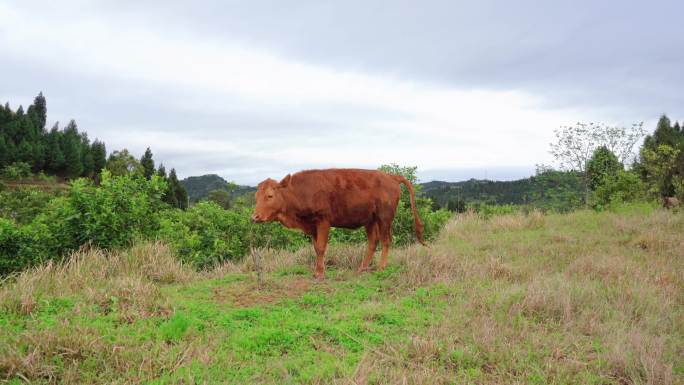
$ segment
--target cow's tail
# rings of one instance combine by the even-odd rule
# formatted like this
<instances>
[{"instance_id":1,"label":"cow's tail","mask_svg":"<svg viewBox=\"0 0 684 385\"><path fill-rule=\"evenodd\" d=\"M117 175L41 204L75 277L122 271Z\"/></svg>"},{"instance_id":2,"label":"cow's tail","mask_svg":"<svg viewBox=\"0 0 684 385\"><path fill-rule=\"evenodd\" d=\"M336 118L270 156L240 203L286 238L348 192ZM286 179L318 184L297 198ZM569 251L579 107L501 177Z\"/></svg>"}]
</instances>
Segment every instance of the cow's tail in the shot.
<instances>
[{"instance_id":1,"label":"cow's tail","mask_svg":"<svg viewBox=\"0 0 684 385\"><path fill-rule=\"evenodd\" d=\"M410 181L402 176L396 175L391 175L398 183L403 184L407 187L409 193L412 212L413 213L415 230L418 241L423 245L427 246L423 239L423 226L418 215L415 200L415 196L413 187Z\"/></svg>"}]
</instances>

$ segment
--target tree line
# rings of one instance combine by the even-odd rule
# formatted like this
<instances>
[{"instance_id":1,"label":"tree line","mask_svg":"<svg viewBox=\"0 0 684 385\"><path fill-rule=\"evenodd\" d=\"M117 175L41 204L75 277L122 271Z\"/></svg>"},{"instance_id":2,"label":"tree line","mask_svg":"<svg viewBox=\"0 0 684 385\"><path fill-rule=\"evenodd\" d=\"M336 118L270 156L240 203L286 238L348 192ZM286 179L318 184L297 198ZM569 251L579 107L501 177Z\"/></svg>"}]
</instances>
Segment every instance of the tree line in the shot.
<instances>
[{"instance_id":1,"label":"tree line","mask_svg":"<svg viewBox=\"0 0 684 385\"><path fill-rule=\"evenodd\" d=\"M97 139L91 142L85 130L80 132L76 121L72 120L63 128L59 128L59 122L55 123L50 130L46 130L47 118L47 103L42 91L35 97L33 102L25 111L22 105L13 111L8 102L0 108L0 169L5 177L23 177L30 173L50 175L65 180L71 180L81 177L91 179L97 183L103 169L109 170L112 175L132 174L150 179L153 174L161 176L167 183L167 189L164 194L164 201L176 207L185 208L188 204L188 195L178 179L174 168L168 174L162 163L156 169L152 151L148 148L139 161L125 149L114 151L108 156L105 143Z\"/></svg>"}]
</instances>

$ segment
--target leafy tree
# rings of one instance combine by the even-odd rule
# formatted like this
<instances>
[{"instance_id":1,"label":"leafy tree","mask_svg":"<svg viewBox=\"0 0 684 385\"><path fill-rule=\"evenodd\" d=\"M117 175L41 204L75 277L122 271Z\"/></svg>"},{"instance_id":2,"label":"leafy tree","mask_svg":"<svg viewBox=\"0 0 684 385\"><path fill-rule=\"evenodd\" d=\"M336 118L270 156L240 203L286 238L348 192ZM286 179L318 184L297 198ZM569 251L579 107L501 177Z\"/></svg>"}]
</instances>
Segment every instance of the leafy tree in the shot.
<instances>
[{"instance_id":1,"label":"leafy tree","mask_svg":"<svg viewBox=\"0 0 684 385\"><path fill-rule=\"evenodd\" d=\"M131 155L127 149L122 149L122 150L111 153L107 161L106 168L113 176L134 175L143 175L143 171L142 167L137 159Z\"/></svg>"},{"instance_id":2,"label":"leafy tree","mask_svg":"<svg viewBox=\"0 0 684 385\"><path fill-rule=\"evenodd\" d=\"M224 209L229 209L231 206L231 200L232 202L231 196L229 192L224 190L211 190L208 195L208 200L217 204Z\"/></svg>"},{"instance_id":3,"label":"leafy tree","mask_svg":"<svg viewBox=\"0 0 684 385\"><path fill-rule=\"evenodd\" d=\"M642 166L645 172L645 179L648 185L648 190L651 196L658 197L662 197L673 196L676 191L673 181L674 173L678 158L681 150L662 143L655 150L645 146L641 148Z\"/></svg>"},{"instance_id":4,"label":"leafy tree","mask_svg":"<svg viewBox=\"0 0 684 385\"><path fill-rule=\"evenodd\" d=\"M155 172L155 168L152 151L148 146L144 154L141 158L140 163L143 169L143 173L146 179L150 180L152 176Z\"/></svg>"},{"instance_id":5,"label":"leafy tree","mask_svg":"<svg viewBox=\"0 0 684 385\"><path fill-rule=\"evenodd\" d=\"M556 159L562 169L576 171L582 175L582 183L585 194L584 201L588 205L590 188L589 183L589 176L587 172L587 165L596 148L603 146L618 157L619 161L624 164L632 157L632 151L636 142L644 135L642 123L634 124L630 128L609 126L604 124L586 123L578 123L573 126L563 126L555 131L556 142L551 144L551 153Z\"/></svg>"},{"instance_id":6,"label":"leafy tree","mask_svg":"<svg viewBox=\"0 0 684 385\"><path fill-rule=\"evenodd\" d=\"M615 178L619 171L623 170L624 166L620 162L616 156L607 148L604 145L596 149L593 154L587 165L587 171L589 179L589 186L591 190L595 190L602 182L606 178Z\"/></svg>"},{"instance_id":7,"label":"leafy tree","mask_svg":"<svg viewBox=\"0 0 684 385\"><path fill-rule=\"evenodd\" d=\"M2 172L2 176L5 178L14 180L23 178L31 176L31 168L29 164L25 162L15 162L3 168Z\"/></svg>"},{"instance_id":8,"label":"leafy tree","mask_svg":"<svg viewBox=\"0 0 684 385\"><path fill-rule=\"evenodd\" d=\"M662 197L678 195L684 199L684 193L678 194L680 180L684 179L684 172L680 171L684 166L678 166L684 162L684 155L680 155L684 150L684 133L676 122L674 127L670 125L670 120L666 115L662 115L653 134L646 137L640 151L640 161L637 166L642 178L647 184L649 193L653 197Z\"/></svg>"},{"instance_id":9,"label":"leafy tree","mask_svg":"<svg viewBox=\"0 0 684 385\"><path fill-rule=\"evenodd\" d=\"M447 210L451 211L452 212L462 213L466 211L466 201L459 197L453 197L448 200L447 206Z\"/></svg>"},{"instance_id":10,"label":"leafy tree","mask_svg":"<svg viewBox=\"0 0 684 385\"><path fill-rule=\"evenodd\" d=\"M635 201L642 199L645 188L638 174L634 172L626 171L620 169L614 174L605 174L598 184L595 186L591 204L596 209L602 209L628 202Z\"/></svg>"}]
</instances>

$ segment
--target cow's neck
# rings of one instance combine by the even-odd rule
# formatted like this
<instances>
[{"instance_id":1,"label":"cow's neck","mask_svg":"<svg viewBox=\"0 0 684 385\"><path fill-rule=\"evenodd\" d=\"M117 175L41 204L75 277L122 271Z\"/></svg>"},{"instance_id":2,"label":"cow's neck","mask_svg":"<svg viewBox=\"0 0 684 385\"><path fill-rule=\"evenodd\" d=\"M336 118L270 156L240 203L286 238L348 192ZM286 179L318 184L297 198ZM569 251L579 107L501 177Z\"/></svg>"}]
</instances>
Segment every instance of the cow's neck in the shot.
<instances>
[{"instance_id":1,"label":"cow's neck","mask_svg":"<svg viewBox=\"0 0 684 385\"><path fill-rule=\"evenodd\" d=\"M299 205L298 197L288 188L283 188L281 192L283 195L283 201L285 202L283 210L277 216L279 222L289 228L296 228L302 230L307 234L312 235L315 229L313 224L302 221L300 217L297 214L301 212Z\"/></svg>"}]
</instances>

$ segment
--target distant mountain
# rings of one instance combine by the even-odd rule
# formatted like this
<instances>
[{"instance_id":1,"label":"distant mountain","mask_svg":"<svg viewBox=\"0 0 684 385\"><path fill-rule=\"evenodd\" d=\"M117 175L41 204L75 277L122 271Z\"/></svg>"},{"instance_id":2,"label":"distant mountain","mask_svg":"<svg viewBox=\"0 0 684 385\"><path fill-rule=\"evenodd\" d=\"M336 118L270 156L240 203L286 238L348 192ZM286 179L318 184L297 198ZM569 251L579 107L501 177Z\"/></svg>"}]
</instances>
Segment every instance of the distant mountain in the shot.
<instances>
[{"instance_id":1,"label":"distant mountain","mask_svg":"<svg viewBox=\"0 0 684 385\"><path fill-rule=\"evenodd\" d=\"M497 181L472 179L458 182L434 181L419 184L421 188L420 195L432 199L434 208L446 208L463 207L467 205L483 203L499 205L503 204L526 205L548 208L561 208L576 204L581 194L581 188L578 175L571 173L554 171L527 178L511 181ZM180 182L187 190L191 202L196 202L207 197L211 190L222 190L227 191L234 197L254 194L256 187L235 185L215 174L209 174L186 178Z\"/></svg>"},{"instance_id":2,"label":"distant mountain","mask_svg":"<svg viewBox=\"0 0 684 385\"><path fill-rule=\"evenodd\" d=\"M447 201L451 198L455 198L460 199L466 202L478 202L496 204L522 204L529 203L532 195L536 189L533 177L512 181L502 181L480 180L472 179L465 181L455 182L433 181L421 184L423 196L431 198L435 203L441 207L446 207Z\"/></svg>"},{"instance_id":3,"label":"distant mountain","mask_svg":"<svg viewBox=\"0 0 684 385\"><path fill-rule=\"evenodd\" d=\"M421 194L426 197L431 198L435 207L446 208L458 202L465 204L482 203L502 205L507 204L524 205L531 204L535 206L549 208L562 208L576 203L581 193L580 178L574 173L552 171L527 178L511 181L471 180L456 182L434 181L420 184L422 188Z\"/></svg>"},{"instance_id":4,"label":"distant mountain","mask_svg":"<svg viewBox=\"0 0 684 385\"><path fill-rule=\"evenodd\" d=\"M256 191L256 187L236 185L228 182L221 177L215 174L209 174L205 175L188 177L180 181L187 191L191 202L196 202L207 197L210 191L217 190L222 190L227 191L234 197L244 195L244 194Z\"/></svg>"}]
</instances>

